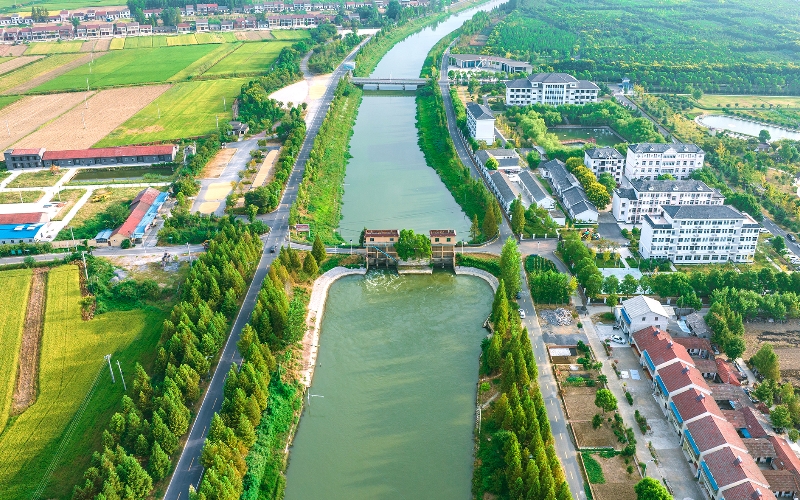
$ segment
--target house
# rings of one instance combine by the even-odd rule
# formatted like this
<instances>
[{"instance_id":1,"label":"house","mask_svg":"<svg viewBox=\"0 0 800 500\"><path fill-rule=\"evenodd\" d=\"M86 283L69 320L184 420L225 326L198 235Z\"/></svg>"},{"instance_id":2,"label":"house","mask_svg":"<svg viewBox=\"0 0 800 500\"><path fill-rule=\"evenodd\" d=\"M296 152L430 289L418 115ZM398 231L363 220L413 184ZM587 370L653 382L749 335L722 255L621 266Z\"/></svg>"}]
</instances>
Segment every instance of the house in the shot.
<instances>
[{"instance_id":1,"label":"house","mask_svg":"<svg viewBox=\"0 0 800 500\"><path fill-rule=\"evenodd\" d=\"M707 358L712 354L712 347L710 342L707 338L687 337L673 337L674 341L684 346L689 354L694 357L700 357L702 360Z\"/></svg>"},{"instance_id":2,"label":"house","mask_svg":"<svg viewBox=\"0 0 800 500\"><path fill-rule=\"evenodd\" d=\"M665 309L659 302L652 298L641 295L622 301L621 306L615 309L616 323L621 326L623 332L628 335L650 327L656 329L665 329L669 321L669 317Z\"/></svg>"},{"instance_id":3,"label":"house","mask_svg":"<svg viewBox=\"0 0 800 500\"><path fill-rule=\"evenodd\" d=\"M477 54L454 54L450 53L448 62L449 66L459 69L468 69L491 70L509 73L532 73L532 65L526 62L518 61L501 57Z\"/></svg>"},{"instance_id":4,"label":"house","mask_svg":"<svg viewBox=\"0 0 800 500\"><path fill-rule=\"evenodd\" d=\"M639 247L639 251L643 258L666 259L678 264L722 263L728 261L748 263L753 261L757 242L761 226L751 217L727 205L702 206L692 205L662 206L662 215L644 215Z\"/></svg>"},{"instance_id":5,"label":"house","mask_svg":"<svg viewBox=\"0 0 800 500\"><path fill-rule=\"evenodd\" d=\"M493 114L489 108L481 104L471 102L466 104L467 126L471 136L478 141L485 141L488 143L493 143L495 139L494 125L495 119Z\"/></svg>"},{"instance_id":6,"label":"house","mask_svg":"<svg viewBox=\"0 0 800 500\"><path fill-rule=\"evenodd\" d=\"M506 214L510 214L510 206L516 197L512 189L506 176L501 171L492 171L487 178L487 183L490 189L496 196L501 207Z\"/></svg>"},{"instance_id":7,"label":"house","mask_svg":"<svg viewBox=\"0 0 800 500\"><path fill-rule=\"evenodd\" d=\"M178 34L179 33L189 33L191 30L191 25L188 23L180 23L176 26Z\"/></svg>"},{"instance_id":8,"label":"house","mask_svg":"<svg viewBox=\"0 0 800 500\"><path fill-rule=\"evenodd\" d=\"M221 31L233 31L234 27L234 22L231 20L224 20L220 21L220 27Z\"/></svg>"},{"instance_id":9,"label":"house","mask_svg":"<svg viewBox=\"0 0 800 500\"><path fill-rule=\"evenodd\" d=\"M719 383L728 384L736 386L741 386L739 371L735 369L731 363L720 358L716 358L715 361L717 369L716 379Z\"/></svg>"},{"instance_id":10,"label":"house","mask_svg":"<svg viewBox=\"0 0 800 500\"><path fill-rule=\"evenodd\" d=\"M651 326L632 334L631 339L631 345L635 347L640 359L640 364L646 368L646 372L654 381L654 385L659 385L656 376L659 371L672 364L684 362L678 369L682 370L687 366L693 367L693 360L682 346L675 344L671 337L666 333ZM669 396L669 389L661 388L665 391ZM707 385L702 390L709 391Z\"/></svg>"},{"instance_id":11,"label":"house","mask_svg":"<svg viewBox=\"0 0 800 500\"><path fill-rule=\"evenodd\" d=\"M199 19L195 21L195 31L200 32L205 32L209 31L209 23L207 19Z\"/></svg>"},{"instance_id":12,"label":"house","mask_svg":"<svg viewBox=\"0 0 800 500\"><path fill-rule=\"evenodd\" d=\"M159 191L153 188L146 188L135 197L130 206L130 213L127 219L120 227L113 231L107 239L109 246L121 246L124 240L129 240L134 243L140 243L146 231L150 226L157 215L159 210L167 198L168 193Z\"/></svg>"},{"instance_id":13,"label":"house","mask_svg":"<svg viewBox=\"0 0 800 500\"><path fill-rule=\"evenodd\" d=\"M546 104L554 106L569 104L581 105L592 102L597 102L599 94L599 87L592 82L585 80L579 80L572 76L564 73L537 73L524 78L506 82L506 105L515 105Z\"/></svg>"},{"instance_id":14,"label":"house","mask_svg":"<svg viewBox=\"0 0 800 500\"><path fill-rule=\"evenodd\" d=\"M770 465L777 456L773 445L767 438L744 438L743 442L747 448L747 451L756 462Z\"/></svg>"},{"instance_id":15,"label":"house","mask_svg":"<svg viewBox=\"0 0 800 500\"><path fill-rule=\"evenodd\" d=\"M665 403L669 403L676 395L691 389L711 396L711 390L699 370L694 367L693 363L689 364L680 361L680 349L674 344L667 343L665 348L660 345L653 349L645 351L650 361L656 368L656 374L654 380L654 386L657 395ZM667 349L676 351L675 355L671 354ZM657 364L660 360L663 366L659 368Z\"/></svg>"},{"instance_id":16,"label":"house","mask_svg":"<svg viewBox=\"0 0 800 500\"><path fill-rule=\"evenodd\" d=\"M104 148L96 148L81 150L47 151L43 148L37 149L21 149L7 150L4 155L7 167L12 169L21 168L47 168L54 166L67 167L81 165L147 164L149 164L174 161L178 146L172 145L162 145L160 146L131 146Z\"/></svg>"},{"instance_id":17,"label":"house","mask_svg":"<svg viewBox=\"0 0 800 500\"><path fill-rule=\"evenodd\" d=\"M555 209L555 200L547 194L534 177L530 170L525 169L519 172L518 177L519 175L521 191L530 199L530 203L535 205L540 208L547 210L551 210Z\"/></svg>"},{"instance_id":18,"label":"house","mask_svg":"<svg viewBox=\"0 0 800 500\"><path fill-rule=\"evenodd\" d=\"M45 148L34 149L30 148L19 148L11 150L5 150L4 157L7 169L26 168L40 168L43 166L42 162L42 158L45 152Z\"/></svg>"},{"instance_id":19,"label":"house","mask_svg":"<svg viewBox=\"0 0 800 500\"><path fill-rule=\"evenodd\" d=\"M633 224L639 224L645 215L661 215L663 206L672 205L724 205L724 197L718 190L711 188L702 181L692 180L653 180L637 179L629 180L625 179L627 186L615 189L612 198L612 213L618 222Z\"/></svg>"},{"instance_id":20,"label":"house","mask_svg":"<svg viewBox=\"0 0 800 500\"><path fill-rule=\"evenodd\" d=\"M775 469L789 471L796 475L800 475L800 460L797 455L789 445L784 438L770 434L767 438L773 446L776 456L771 465Z\"/></svg>"},{"instance_id":21,"label":"house","mask_svg":"<svg viewBox=\"0 0 800 500\"><path fill-rule=\"evenodd\" d=\"M687 424L705 417L710 416L721 420L725 419L724 415L712 397L705 393L693 388L676 395L665 407L665 411L668 421L672 424L678 435L681 435L685 429Z\"/></svg>"},{"instance_id":22,"label":"house","mask_svg":"<svg viewBox=\"0 0 800 500\"><path fill-rule=\"evenodd\" d=\"M501 170L510 173L514 173L519 172L522 168L520 165L520 158L514 149L481 149L474 154L481 166L484 167L484 174L489 175L486 165L489 159L494 159L497 163L497 170Z\"/></svg>"},{"instance_id":23,"label":"house","mask_svg":"<svg viewBox=\"0 0 800 500\"><path fill-rule=\"evenodd\" d=\"M763 475L753 459L747 453L737 453L735 449L730 447L726 447L707 455L700 461L699 477L701 485L713 500L731 500L749 498L758 498L762 500L771 500L775 499ZM738 490L728 492L734 488L742 488L747 496L741 496ZM760 496L756 496L760 492Z\"/></svg>"},{"instance_id":24,"label":"house","mask_svg":"<svg viewBox=\"0 0 800 500\"><path fill-rule=\"evenodd\" d=\"M38 223L34 224L0 224L0 245L11 244L30 243L34 243L39 240L38 236L45 225L44 223Z\"/></svg>"},{"instance_id":25,"label":"house","mask_svg":"<svg viewBox=\"0 0 800 500\"><path fill-rule=\"evenodd\" d=\"M710 332L703 316L697 312L693 312L683 319L691 332L691 334L697 337L706 338L710 337Z\"/></svg>"},{"instance_id":26,"label":"house","mask_svg":"<svg viewBox=\"0 0 800 500\"><path fill-rule=\"evenodd\" d=\"M745 444L731 424L724 420L709 415L687 424L684 434L684 450L689 457L693 466L693 470L697 471L700 460L704 459L707 455L727 448L738 454L746 454L748 450Z\"/></svg>"},{"instance_id":27,"label":"house","mask_svg":"<svg viewBox=\"0 0 800 500\"><path fill-rule=\"evenodd\" d=\"M152 35L153 31L153 26L149 24L141 24L139 27L139 31L140 35Z\"/></svg>"},{"instance_id":28,"label":"house","mask_svg":"<svg viewBox=\"0 0 800 500\"><path fill-rule=\"evenodd\" d=\"M626 158L624 175L629 179L635 179L656 180L658 176L668 174L679 180L688 179L692 172L702 168L705 154L703 150L694 144L682 143L672 143L666 144L652 143L629 144Z\"/></svg>"},{"instance_id":29,"label":"house","mask_svg":"<svg viewBox=\"0 0 800 500\"><path fill-rule=\"evenodd\" d=\"M229 122L230 126L231 126L231 130L230 134L234 136L239 140L240 140L248 133L249 129L249 125L245 123L237 121L233 121Z\"/></svg>"},{"instance_id":30,"label":"house","mask_svg":"<svg viewBox=\"0 0 800 500\"><path fill-rule=\"evenodd\" d=\"M800 493L800 479L797 475L787 470L762 470L762 473L769 484L770 489L777 498L797 498Z\"/></svg>"},{"instance_id":31,"label":"house","mask_svg":"<svg viewBox=\"0 0 800 500\"><path fill-rule=\"evenodd\" d=\"M597 222L599 216L597 208L589 201L583 189L575 176L567 171L565 165L561 160L555 159L539 165L540 170L545 178L548 178L555 193L560 199L570 218L577 223L588 223L592 224Z\"/></svg>"},{"instance_id":32,"label":"house","mask_svg":"<svg viewBox=\"0 0 800 500\"><path fill-rule=\"evenodd\" d=\"M393 246L399 239L399 231L395 229L389 230L373 230L367 229L365 232L365 245L372 246Z\"/></svg>"},{"instance_id":33,"label":"house","mask_svg":"<svg viewBox=\"0 0 800 500\"><path fill-rule=\"evenodd\" d=\"M598 177L603 173L607 173L611 175L617 183L622 182L622 177L624 169L625 157L618 151L612 147L588 148L584 153L584 165Z\"/></svg>"}]
</instances>

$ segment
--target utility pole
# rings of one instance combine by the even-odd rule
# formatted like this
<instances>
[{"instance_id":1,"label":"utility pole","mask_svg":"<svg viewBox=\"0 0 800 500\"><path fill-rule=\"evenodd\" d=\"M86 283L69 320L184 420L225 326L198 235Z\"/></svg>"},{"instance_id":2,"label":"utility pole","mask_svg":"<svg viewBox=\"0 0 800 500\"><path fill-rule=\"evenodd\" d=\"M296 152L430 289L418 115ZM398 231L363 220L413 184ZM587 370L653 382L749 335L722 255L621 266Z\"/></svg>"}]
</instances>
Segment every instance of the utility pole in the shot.
<instances>
[{"instance_id":1,"label":"utility pole","mask_svg":"<svg viewBox=\"0 0 800 500\"><path fill-rule=\"evenodd\" d=\"M121 361L117 360L118 367L122 381L123 385L125 391L127 391L123 373L121 367L120 362Z\"/></svg>"},{"instance_id":2,"label":"utility pole","mask_svg":"<svg viewBox=\"0 0 800 500\"><path fill-rule=\"evenodd\" d=\"M104 357L108 364L109 368L112 379L112 383L115 383L115 380L113 371L111 363L111 356L112 355L108 354Z\"/></svg>"}]
</instances>

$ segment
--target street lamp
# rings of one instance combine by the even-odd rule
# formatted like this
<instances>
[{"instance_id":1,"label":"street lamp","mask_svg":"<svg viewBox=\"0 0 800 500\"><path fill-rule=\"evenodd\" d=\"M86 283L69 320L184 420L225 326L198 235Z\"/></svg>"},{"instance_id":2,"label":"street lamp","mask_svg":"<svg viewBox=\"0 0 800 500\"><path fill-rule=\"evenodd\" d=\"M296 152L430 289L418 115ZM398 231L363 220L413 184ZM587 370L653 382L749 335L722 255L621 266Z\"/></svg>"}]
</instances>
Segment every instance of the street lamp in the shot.
<instances>
[{"instance_id":1,"label":"street lamp","mask_svg":"<svg viewBox=\"0 0 800 500\"><path fill-rule=\"evenodd\" d=\"M350 244L350 254L351 256L353 252L352 247L353 240L351 239L349 240Z\"/></svg>"}]
</instances>

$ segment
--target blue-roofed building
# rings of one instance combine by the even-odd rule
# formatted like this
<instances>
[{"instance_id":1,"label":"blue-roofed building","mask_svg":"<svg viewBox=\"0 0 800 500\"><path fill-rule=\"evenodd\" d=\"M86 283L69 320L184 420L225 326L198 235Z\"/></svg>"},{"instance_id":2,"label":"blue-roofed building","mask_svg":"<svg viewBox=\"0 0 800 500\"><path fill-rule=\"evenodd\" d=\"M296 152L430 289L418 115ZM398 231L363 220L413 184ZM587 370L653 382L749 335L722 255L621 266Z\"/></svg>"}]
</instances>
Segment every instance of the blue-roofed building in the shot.
<instances>
[{"instance_id":1,"label":"blue-roofed building","mask_svg":"<svg viewBox=\"0 0 800 500\"><path fill-rule=\"evenodd\" d=\"M0 224L0 244L9 244L34 243L38 241L38 236L44 225L43 223L37 223L35 224Z\"/></svg>"},{"instance_id":2,"label":"blue-roofed building","mask_svg":"<svg viewBox=\"0 0 800 500\"><path fill-rule=\"evenodd\" d=\"M139 193L130 206L131 212L127 219L119 228L114 231L108 239L108 244L112 246L120 246L124 240L130 240L134 243L139 243L144 235L146 230L154 220L160 208L166 200L168 196L166 192L161 192L153 188L147 188Z\"/></svg>"}]
</instances>

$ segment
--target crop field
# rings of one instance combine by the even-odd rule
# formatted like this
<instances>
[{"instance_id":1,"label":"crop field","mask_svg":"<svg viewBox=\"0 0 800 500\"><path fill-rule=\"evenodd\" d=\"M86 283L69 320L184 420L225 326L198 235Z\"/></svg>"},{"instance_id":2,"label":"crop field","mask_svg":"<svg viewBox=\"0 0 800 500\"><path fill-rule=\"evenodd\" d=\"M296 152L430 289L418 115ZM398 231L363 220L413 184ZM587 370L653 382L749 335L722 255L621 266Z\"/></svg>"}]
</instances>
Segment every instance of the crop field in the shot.
<instances>
[{"instance_id":1,"label":"crop field","mask_svg":"<svg viewBox=\"0 0 800 500\"><path fill-rule=\"evenodd\" d=\"M204 135L216 130L217 116L221 123L231 119L231 104L240 91L247 78L232 78L230 79L184 82L175 85L166 92L112 132L94 147L102 147L160 141ZM223 97L225 101L223 110ZM158 115L160 108L160 119Z\"/></svg>"},{"instance_id":2,"label":"crop field","mask_svg":"<svg viewBox=\"0 0 800 500\"><path fill-rule=\"evenodd\" d=\"M237 49L208 70L204 74L209 76L218 75L252 75L266 72L267 68L276 60L278 55L283 48L291 45L291 42L275 42L256 42L243 44Z\"/></svg>"},{"instance_id":3,"label":"crop field","mask_svg":"<svg viewBox=\"0 0 800 500\"><path fill-rule=\"evenodd\" d=\"M197 40L194 34L181 34L183 35L171 36L167 38L167 45L170 46L197 45L198 44Z\"/></svg>"},{"instance_id":4,"label":"crop field","mask_svg":"<svg viewBox=\"0 0 800 500\"><path fill-rule=\"evenodd\" d=\"M86 87L87 78L91 88L152 83L162 83L197 60L214 50L215 45L195 45L197 46L171 47L114 51L94 62L91 69L89 64L85 64L37 87L34 91L41 92L81 89Z\"/></svg>"},{"instance_id":5,"label":"crop field","mask_svg":"<svg viewBox=\"0 0 800 500\"><path fill-rule=\"evenodd\" d=\"M121 38L115 38L111 40L109 47L110 50L120 50L124 48L125 44L125 39Z\"/></svg>"},{"instance_id":6,"label":"crop field","mask_svg":"<svg viewBox=\"0 0 800 500\"><path fill-rule=\"evenodd\" d=\"M20 99L20 96L0 96L0 110L1 110L6 107Z\"/></svg>"},{"instance_id":7,"label":"crop field","mask_svg":"<svg viewBox=\"0 0 800 500\"><path fill-rule=\"evenodd\" d=\"M81 54L61 54L47 57L22 67L5 75L0 80L0 93L4 93L33 79L40 77L58 69L58 68L81 58Z\"/></svg>"},{"instance_id":8,"label":"crop field","mask_svg":"<svg viewBox=\"0 0 800 500\"><path fill-rule=\"evenodd\" d=\"M278 40L298 40L307 39L311 36L309 30L271 30L270 32L273 37Z\"/></svg>"},{"instance_id":9,"label":"crop field","mask_svg":"<svg viewBox=\"0 0 800 500\"><path fill-rule=\"evenodd\" d=\"M98 377L97 391L82 416L59 457L63 464L71 469L71 475L53 483L61 491L54 496L66 496L79 478L97 440L97 426L108 420L99 418L119 402L122 392L121 383L112 384L103 356L111 353L115 360L121 357L120 351L127 348L144 349L132 344L148 338L150 348L154 344L152 331L158 331L163 314L149 314L141 310L107 313L85 322L81 317L81 296L77 266L67 265L49 271L44 328L41 345L38 400L7 427L0 440L0 454L5 458L0 465L0 487L6 500L28 498L41 481L44 472L57 454L63 434ZM123 369L132 374L133 367L129 357Z\"/></svg>"},{"instance_id":10,"label":"crop field","mask_svg":"<svg viewBox=\"0 0 800 500\"><path fill-rule=\"evenodd\" d=\"M6 104L0 110L0 123L4 129L0 135L0 151L5 149L32 132L45 123L53 119L82 102L84 98L84 93L64 93L36 96L27 96L20 99L18 96L0 97L0 104L7 100ZM5 128L5 122L16 124L13 128ZM7 135L10 130L11 136Z\"/></svg>"},{"instance_id":11,"label":"crop field","mask_svg":"<svg viewBox=\"0 0 800 500\"><path fill-rule=\"evenodd\" d=\"M0 280L3 284L7 297L5 301L3 313L0 317L0 345L4 346L0 353L0 433L4 429L10 413L18 363L19 354L32 274L31 270L24 269L9 271L0 271Z\"/></svg>"},{"instance_id":12,"label":"crop field","mask_svg":"<svg viewBox=\"0 0 800 500\"><path fill-rule=\"evenodd\" d=\"M240 44L235 43L223 44L212 45L213 49L208 53L171 77L168 81L173 82L185 81L203 74L209 69L238 48Z\"/></svg>"},{"instance_id":13,"label":"crop field","mask_svg":"<svg viewBox=\"0 0 800 500\"><path fill-rule=\"evenodd\" d=\"M64 174L60 173L54 175L48 170L38 170L40 171L28 172L24 172L20 174L8 183L6 187L15 188L40 187L47 187L55 185Z\"/></svg>"},{"instance_id":14,"label":"crop field","mask_svg":"<svg viewBox=\"0 0 800 500\"><path fill-rule=\"evenodd\" d=\"M107 135L169 89L169 85L161 85L108 89L99 91L86 101L86 106L79 104L18 142L14 147L31 148L44 147L51 150L89 148Z\"/></svg>"},{"instance_id":15,"label":"crop field","mask_svg":"<svg viewBox=\"0 0 800 500\"><path fill-rule=\"evenodd\" d=\"M128 37L124 39L124 49L153 48L153 39L158 38L154 36L139 36L137 37Z\"/></svg>"},{"instance_id":16,"label":"crop field","mask_svg":"<svg viewBox=\"0 0 800 500\"><path fill-rule=\"evenodd\" d=\"M120 5L119 0L46 0L35 2L35 6L47 8L51 13L56 13L61 10L73 10L77 8L89 7L87 8L106 6L115 6ZM0 11L7 12L17 12L20 8L30 11L30 7L34 2L29 1L9 0L0 0Z\"/></svg>"},{"instance_id":17,"label":"crop field","mask_svg":"<svg viewBox=\"0 0 800 500\"><path fill-rule=\"evenodd\" d=\"M44 56L19 56L21 57L10 58L7 60L4 58L0 60L0 75L10 72L16 69L33 62L42 58Z\"/></svg>"},{"instance_id":18,"label":"crop field","mask_svg":"<svg viewBox=\"0 0 800 500\"><path fill-rule=\"evenodd\" d=\"M787 96L747 95L721 95L705 94L698 101L699 106L706 109L713 109L723 107L740 108L769 108L777 106L784 108L789 107L796 108L800 108L800 97Z\"/></svg>"},{"instance_id":19,"label":"crop field","mask_svg":"<svg viewBox=\"0 0 800 500\"><path fill-rule=\"evenodd\" d=\"M0 57L13 57L22 56L27 49L27 46L23 45L7 45L3 44L5 45L0 45Z\"/></svg>"},{"instance_id":20,"label":"crop field","mask_svg":"<svg viewBox=\"0 0 800 500\"><path fill-rule=\"evenodd\" d=\"M80 51L83 42L79 41L64 41L60 42L39 42L31 43L25 53L26 56L37 55L45 55L69 53L75 53Z\"/></svg>"}]
</instances>

